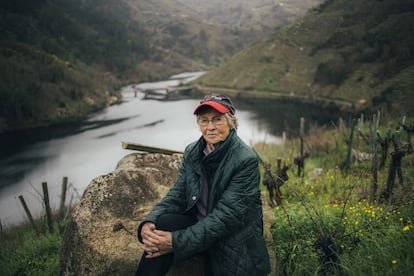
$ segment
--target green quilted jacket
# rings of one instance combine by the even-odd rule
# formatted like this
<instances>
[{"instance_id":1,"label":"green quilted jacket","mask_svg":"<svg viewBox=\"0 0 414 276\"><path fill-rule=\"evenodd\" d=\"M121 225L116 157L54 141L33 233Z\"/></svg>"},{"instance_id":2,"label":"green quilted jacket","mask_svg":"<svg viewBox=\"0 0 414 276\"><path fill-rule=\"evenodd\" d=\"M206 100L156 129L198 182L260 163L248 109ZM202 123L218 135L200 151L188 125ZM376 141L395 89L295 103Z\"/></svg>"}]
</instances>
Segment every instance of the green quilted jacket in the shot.
<instances>
[{"instance_id":1,"label":"green quilted jacket","mask_svg":"<svg viewBox=\"0 0 414 276\"><path fill-rule=\"evenodd\" d=\"M179 262L201 253L205 258L206 275L225 276L223 275L240 276L246 275L251 276L267 275L270 271L269 257L263 235L263 218L259 187L260 177L257 155L237 135L236 131L232 130L226 140L213 152L206 157L203 152L206 143L202 137L197 141L187 146L184 152L183 160L176 183L162 200L154 208L140 225L148 221L155 222L159 215L165 213L187 213L194 209L203 187L203 179L206 178L209 184L208 207L208 212L206 217L187 229L174 231L173 236L174 261Z\"/></svg>"}]
</instances>

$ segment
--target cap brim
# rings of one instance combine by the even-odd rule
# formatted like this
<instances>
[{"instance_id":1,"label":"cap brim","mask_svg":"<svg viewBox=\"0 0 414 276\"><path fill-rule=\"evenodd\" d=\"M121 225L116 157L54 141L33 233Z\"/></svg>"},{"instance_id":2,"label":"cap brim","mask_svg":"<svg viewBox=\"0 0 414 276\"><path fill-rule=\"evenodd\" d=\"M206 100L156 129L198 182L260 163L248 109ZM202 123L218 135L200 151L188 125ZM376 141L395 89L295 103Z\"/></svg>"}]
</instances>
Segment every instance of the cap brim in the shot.
<instances>
[{"instance_id":1,"label":"cap brim","mask_svg":"<svg viewBox=\"0 0 414 276\"><path fill-rule=\"evenodd\" d=\"M208 101L201 104L196 107L193 114L197 114L200 108L204 106L209 106L213 108L217 111L221 113L226 113L231 111L228 108L217 102L212 101Z\"/></svg>"}]
</instances>

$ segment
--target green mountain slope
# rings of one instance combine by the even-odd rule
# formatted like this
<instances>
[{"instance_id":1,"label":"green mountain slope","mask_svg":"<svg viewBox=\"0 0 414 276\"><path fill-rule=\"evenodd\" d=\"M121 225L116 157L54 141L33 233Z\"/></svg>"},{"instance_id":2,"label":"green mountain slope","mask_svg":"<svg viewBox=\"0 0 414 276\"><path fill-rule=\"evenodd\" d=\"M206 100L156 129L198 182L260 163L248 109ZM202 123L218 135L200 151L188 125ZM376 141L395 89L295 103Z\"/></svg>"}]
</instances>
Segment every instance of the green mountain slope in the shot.
<instances>
[{"instance_id":1,"label":"green mountain slope","mask_svg":"<svg viewBox=\"0 0 414 276\"><path fill-rule=\"evenodd\" d=\"M148 57L148 47L144 42L136 43L138 34L146 34L143 30L138 28L134 30L126 28L121 11L126 9L120 9L116 17L111 12L91 2L75 0L42 1L6 0L0 3L0 65L0 130L16 129L57 123L62 121L79 119L105 105L119 83L119 76L130 75L129 65L133 65L138 60Z\"/></svg>"},{"instance_id":2,"label":"green mountain slope","mask_svg":"<svg viewBox=\"0 0 414 276\"><path fill-rule=\"evenodd\" d=\"M238 53L231 59L197 81L200 86L230 88L239 91L251 91L303 97L309 99L322 97L334 100L342 100L355 104L367 100L366 106L378 108L382 106L387 110L395 110L402 113L412 112L414 108L412 93L414 86L414 38L412 34L412 26L414 26L414 0L408 0L369 0L365 1L351 0L329 0L307 14L304 18L277 30L271 35L249 48Z\"/></svg>"}]
</instances>

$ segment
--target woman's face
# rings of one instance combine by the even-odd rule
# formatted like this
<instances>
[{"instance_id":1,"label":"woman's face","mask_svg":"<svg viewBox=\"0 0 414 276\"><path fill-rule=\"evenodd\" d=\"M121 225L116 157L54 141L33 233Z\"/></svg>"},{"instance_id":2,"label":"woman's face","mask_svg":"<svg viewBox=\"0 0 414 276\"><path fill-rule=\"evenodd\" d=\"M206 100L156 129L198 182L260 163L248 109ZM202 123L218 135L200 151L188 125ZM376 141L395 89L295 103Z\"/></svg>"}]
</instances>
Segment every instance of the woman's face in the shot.
<instances>
[{"instance_id":1,"label":"woman's face","mask_svg":"<svg viewBox=\"0 0 414 276\"><path fill-rule=\"evenodd\" d=\"M198 120L199 127L204 139L210 144L215 145L225 140L230 132L231 128L224 114L218 112L213 109L209 109L209 110L199 115Z\"/></svg>"}]
</instances>

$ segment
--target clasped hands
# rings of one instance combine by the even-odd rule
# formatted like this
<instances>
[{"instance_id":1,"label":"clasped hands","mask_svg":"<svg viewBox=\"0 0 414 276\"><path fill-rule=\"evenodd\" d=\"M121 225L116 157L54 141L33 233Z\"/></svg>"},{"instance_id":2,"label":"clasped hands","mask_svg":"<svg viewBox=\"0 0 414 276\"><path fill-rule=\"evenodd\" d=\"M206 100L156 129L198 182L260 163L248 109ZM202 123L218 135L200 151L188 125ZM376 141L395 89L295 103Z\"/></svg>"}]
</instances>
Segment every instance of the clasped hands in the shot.
<instances>
[{"instance_id":1,"label":"clasped hands","mask_svg":"<svg viewBox=\"0 0 414 276\"><path fill-rule=\"evenodd\" d=\"M153 258L169 253L173 251L172 242L172 233L168 231L157 230L155 224L150 222L146 222L141 229L141 233L143 244L141 247L147 254L146 258Z\"/></svg>"}]
</instances>

